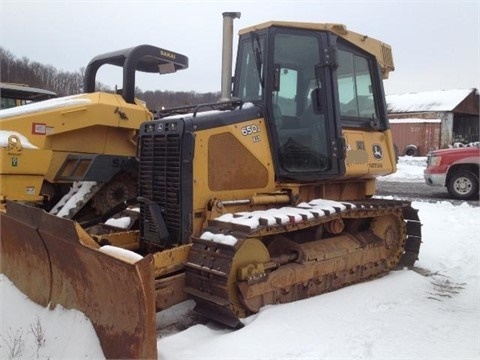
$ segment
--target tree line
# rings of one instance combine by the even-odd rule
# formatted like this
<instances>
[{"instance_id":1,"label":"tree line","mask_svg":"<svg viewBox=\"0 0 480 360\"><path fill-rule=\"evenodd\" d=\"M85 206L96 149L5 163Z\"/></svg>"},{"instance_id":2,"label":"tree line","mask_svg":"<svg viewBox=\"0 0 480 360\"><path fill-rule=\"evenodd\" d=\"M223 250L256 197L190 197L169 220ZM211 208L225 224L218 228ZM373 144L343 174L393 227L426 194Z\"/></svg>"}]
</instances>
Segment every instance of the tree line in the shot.
<instances>
[{"instance_id":1,"label":"tree line","mask_svg":"<svg viewBox=\"0 0 480 360\"><path fill-rule=\"evenodd\" d=\"M84 66L75 72L63 71L59 70L51 65L45 65L27 58L26 57L18 58L9 51L0 46L0 79L2 82L22 84L55 92L59 96L67 96L82 93L85 69ZM142 91L138 86L135 90L135 96L140 99L146 102L148 108L155 110L196 104L216 102L220 96L220 92L199 93L192 91L187 92L167 91ZM102 91L113 92L113 90L101 82L97 82L96 88Z\"/></svg>"}]
</instances>

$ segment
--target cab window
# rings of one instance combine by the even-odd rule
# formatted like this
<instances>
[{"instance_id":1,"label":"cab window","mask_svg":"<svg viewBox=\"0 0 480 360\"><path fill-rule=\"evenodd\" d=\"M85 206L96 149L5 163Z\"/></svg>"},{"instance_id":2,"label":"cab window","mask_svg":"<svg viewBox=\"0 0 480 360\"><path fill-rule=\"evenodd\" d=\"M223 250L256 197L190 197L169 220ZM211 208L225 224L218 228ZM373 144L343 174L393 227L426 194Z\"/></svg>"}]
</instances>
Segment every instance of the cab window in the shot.
<instances>
[{"instance_id":1,"label":"cab window","mask_svg":"<svg viewBox=\"0 0 480 360\"><path fill-rule=\"evenodd\" d=\"M279 71L280 86L278 91L274 93L274 105L281 107L282 114L286 116L296 116L298 113L296 101L297 99L298 71L293 69L283 68Z\"/></svg>"},{"instance_id":2,"label":"cab window","mask_svg":"<svg viewBox=\"0 0 480 360\"><path fill-rule=\"evenodd\" d=\"M6 109L11 108L17 106L18 106L16 101L15 99L7 98L1 98L0 101L0 108L2 109Z\"/></svg>"},{"instance_id":3,"label":"cab window","mask_svg":"<svg viewBox=\"0 0 480 360\"><path fill-rule=\"evenodd\" d=\"M246 101L253 101L262 99L263 93L263 65L264 39L252 35L252 38L243 41L239 50L239 57L237 67L240 71L236 75L236 96L241 98Z\"/></svg>"},{"instance_id":4,"label":"cab window","mask_svg":"<svg viewBox=\"0 0 480 360\"><path fill-rule=\"evenodd\" d=\"M312 90L321 86L315 72L316 67L320 62L320 38L310 33L284 31L276 33L273 40L273 64L274 72L271 98L275 130L278 142L278 158L281 169L288 174L296 173L323 172L331 168L331 159L328 137L328 127L323 114L315 113L310 103Z\"/></svg>"},{"instance_id":5,"label":"cab window","mask_svg":"<svg viewBox=\"0 0 480 360\"><path fill-rule=\"evenodd\" d=\"M372 79L367 59L364 57L345 50L338 50L338 65L337 74L338 94L340 102L340 112L342 117L378 119L378 115L377 108L374 100L372 83Z\"/></svg>"}]
</instances>

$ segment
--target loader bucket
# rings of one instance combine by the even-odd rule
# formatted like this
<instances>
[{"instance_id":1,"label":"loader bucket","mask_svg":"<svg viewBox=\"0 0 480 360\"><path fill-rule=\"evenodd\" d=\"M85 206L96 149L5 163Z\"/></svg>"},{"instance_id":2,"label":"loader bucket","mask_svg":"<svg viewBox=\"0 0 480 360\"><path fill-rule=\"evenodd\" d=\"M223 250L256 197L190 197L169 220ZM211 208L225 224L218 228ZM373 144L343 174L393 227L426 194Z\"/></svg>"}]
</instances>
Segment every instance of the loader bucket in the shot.
<instances>
[{"instance_id":1,"label":"loader bucket","mask_svg":"<svg viewBox=\"0 0 480 360\"><path fill-rule=\"evenodd\" d=\"M9 201L6 214L0 212L1 232L0 258L1 270L17 287L34 301L44 306L48 305L52 308L59 304L68 309L77 309L89 317L95 329L106 358L157 358L155 318L155 299L153 259L150 255L136 262L121 259L100 251L99 246L76 222L51 215L40 209L15 203Z\"/></svg>"}]
</instances>

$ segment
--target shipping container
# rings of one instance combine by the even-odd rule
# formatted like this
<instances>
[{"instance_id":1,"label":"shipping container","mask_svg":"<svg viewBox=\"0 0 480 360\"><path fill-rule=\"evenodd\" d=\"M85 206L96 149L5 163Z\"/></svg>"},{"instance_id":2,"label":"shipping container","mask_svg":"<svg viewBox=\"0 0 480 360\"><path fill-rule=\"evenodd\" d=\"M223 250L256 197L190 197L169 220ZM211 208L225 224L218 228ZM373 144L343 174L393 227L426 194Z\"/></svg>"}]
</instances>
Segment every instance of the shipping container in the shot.
<instances>
[{"instance_id":1,"label":"shipping container","mask_svg":"<svg viewBox=\"0 0 480 360\"><path fill-rule=\"evenodd\" d=\"M392 134L394 143L397 147L400 156L408 155L411 156L426 156L429 151L439 149L440 147L441 131L441 119L406 118L400 119L390 119Z\"/></svg>"}]
</instances>

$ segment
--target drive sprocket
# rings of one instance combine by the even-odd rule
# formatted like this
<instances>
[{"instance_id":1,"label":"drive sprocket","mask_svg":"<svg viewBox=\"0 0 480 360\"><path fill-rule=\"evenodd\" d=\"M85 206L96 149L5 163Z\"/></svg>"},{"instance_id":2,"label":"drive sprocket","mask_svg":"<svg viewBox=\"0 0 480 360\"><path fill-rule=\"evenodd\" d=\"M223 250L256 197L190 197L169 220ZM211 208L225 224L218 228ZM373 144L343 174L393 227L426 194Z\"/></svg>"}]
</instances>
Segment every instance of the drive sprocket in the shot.
<instances>
[{"instance_id":1,"label":"drive sprocket","mask_svg":"<svg viewBox=\"0 0 480 360\"><path fill-rule=\"evenodd\" d=\"M97 215L102 215L111 209L127 200L132 199L137 197L138 192L137 188L138 178L136 174L132 172L121 172L113 177L113 178L102 186L92 199L92 207L94 208Z\"/></svg>"}]
</instances>

